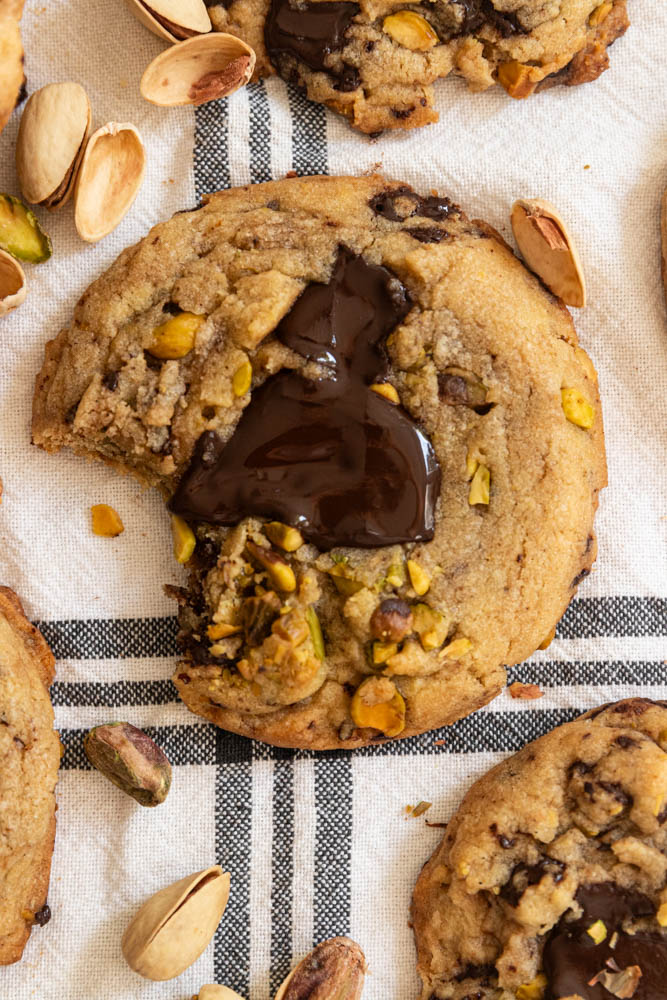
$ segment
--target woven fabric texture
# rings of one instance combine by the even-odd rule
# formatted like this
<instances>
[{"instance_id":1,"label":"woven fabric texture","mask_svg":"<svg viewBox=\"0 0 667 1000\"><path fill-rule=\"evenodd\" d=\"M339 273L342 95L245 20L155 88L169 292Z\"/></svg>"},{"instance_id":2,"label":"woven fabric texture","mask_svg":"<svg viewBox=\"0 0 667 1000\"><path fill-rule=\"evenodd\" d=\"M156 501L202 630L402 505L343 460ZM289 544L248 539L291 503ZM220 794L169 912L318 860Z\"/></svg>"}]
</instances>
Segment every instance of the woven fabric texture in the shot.
<instances>
[{"instance_id":1,"label":"woven fabric texture","mask_svg":"<svg viewBox=\"0 0 667 1000\"><path fill-rule=\"evenodd\" d=\"M364 1000L405 1000L418 992L408 910L414 878L443 833L423 823L447 821L470 783L504 755L593 705L634 694L667 698L667 322L659 272L659 200L667 181L666 63L667 4L658 0L628 0L633 26L611 51L611 68L598 82L581 88L555 89L524 102L512 102L501 90L473 96L455 79L438 85L439 122L417 134L388 135L371 142L276 78L250 86L228 99L193 109L161 110L141 101L140 73L164 44L145 30L119 0L28 0L24 21L29 91L55 80L78 79L91 96L95 126L110 120L135 122L149 156L146 179L134 208L114 233L93 247L77 240L70 206L53 215L37 210L55 243L52 261L28 270L29 295L21 309L0 320L0 582L17 590L59 661L53 698L65 751L58 791L58 832L49 899L54 918L43 930L36 928L20 965L0 970L0 997L26 1000L188 1000L203 982L224 982L249 1000L269 1000L295 959L324 937L348 933L361 943L370 965ZM516 197L544 197L555 203L568 221L584 261L591 304L574 316L581 340L599 370L611 479L598 516L600 559L559 626L554 644L511 671L511 679L540 684L545 696L534 702L513 701L506 692L486 709L446 730L351 754L296 753L251 743L205 725L179 704L169 678L175 661L175 612L161 585L181 579L171 554L167 515L159 498L102 466L67 455L49 456L30 446L30 398L46 340L55 335L88 283L153 224L216 189L298 173L357 173L375 168L425 191L436 188L510 238L509 206ZM120 936L141 901L166 883L218 861L232 873L231 899L214 941L197 963L173 983L151 984L129 971L120 954ZM88 767L81 738L88 727L118 717L154 734L174 763L174 786L164 806L141 809ZM127 530L114 541L91 536L88 508L101 501L119 510ZM19 121L16 114L0 138L0 191L19 194L12 156ZM434 803L424 818L406 820L404 807L423 799Z\"/></svg>"}]
</instances>

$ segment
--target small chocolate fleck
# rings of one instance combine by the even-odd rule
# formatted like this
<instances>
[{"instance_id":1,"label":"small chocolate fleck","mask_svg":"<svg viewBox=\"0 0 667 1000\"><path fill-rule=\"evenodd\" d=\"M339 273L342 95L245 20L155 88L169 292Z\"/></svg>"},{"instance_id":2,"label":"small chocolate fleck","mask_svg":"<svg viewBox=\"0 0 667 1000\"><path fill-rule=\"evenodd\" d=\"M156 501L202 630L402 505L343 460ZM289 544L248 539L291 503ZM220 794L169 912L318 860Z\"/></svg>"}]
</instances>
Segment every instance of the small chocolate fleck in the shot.
<instances>
[{"instance_id":1,"label":"small chocolate fleck","mask_svg":"<svg viewBox=\"0 0 667 1000\"><path fill-rule=\"evenodd\" d=\"M425 244L434 243L439 243L448 237L447 231L435 227L414 227L404 229L411 237Z\"/></svg>"},{"instance_id":2,"label":"small chocolate fleck","mask_svg":"<svg viewBox=\"0 0 667 1000\"><path fill-rule=\"evenodd\" d=\"M571 589L576 588L590 573L590 568L585 567L575 576L570 585Z\"/></svg>"},{"instance_id":3,"label":"small chocolate fleck","mask_svg":"<svg viewBox=\"0 0 667 1000\"><path fill-rule=\"evenodd\" d=\"M118 371L113 371L108 373L103 377L102 382L103 386L108 390L112 392L117 389L119 381L119 375Z\"/></svg>"},{"instance_id":4,"label":"small chocolate fleck","mask_svg":"<svg viewBox=\"0 0 667 1000\"><path fill-rule=\"evenodd\" d=\"M163 304L162 309L163 312L173 315L179 315L182 311L179 305L172 300L168 300Z\"/></svg>"},{"instance_id":5,"label":"small chocolate fleck","mask_svg":"<svg viewBox=\"0 0 667 1000\"><path fill-rule=\"evenodd\" d=\"M41 927L45 926L50 921L52 914L49 905L45 903L35 914L34 920L37 925Z\"/></svg>"}]
</instances>

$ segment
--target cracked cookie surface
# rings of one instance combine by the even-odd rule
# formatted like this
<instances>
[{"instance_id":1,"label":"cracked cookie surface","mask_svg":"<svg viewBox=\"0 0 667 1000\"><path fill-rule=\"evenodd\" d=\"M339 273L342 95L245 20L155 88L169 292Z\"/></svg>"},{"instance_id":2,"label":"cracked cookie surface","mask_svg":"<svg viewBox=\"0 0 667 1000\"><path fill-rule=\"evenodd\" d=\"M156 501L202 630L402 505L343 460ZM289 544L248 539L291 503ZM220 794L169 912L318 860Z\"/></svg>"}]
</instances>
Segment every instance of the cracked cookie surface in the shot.
<instances>
[{"instance_id":1,"label":"cracked cookie surface","mask_svg":"<svg viewBox=\"0 0 667 1000\"><path fill-rule=\"evenodd\" d=\"M499 84L514 98L520 99L559 83L570 86L594 80L609 66L608 48L628 27L626 0L434 0L407 4L396 0L333 0L226 0L209 8L215 29L239 35L257 51L257 77L276 73L303 88L311 100L323 103L346 116L354 127L371 134L390 129L415 128L438 120L433 104L433 83L451 74L462 77L474 92Z\"/></svg>"},{"instance_id":2,"label":"cracked cookie surface","mask_svg":"<svg viewBox=\"0 0 667 1000\"><path fill-rule=\"evenodd\" d=\"M415 889L412 911L424 1000L554 1000L558 998L660 1000L667 995L667 703L638 698L604 706L550 732L494 768L473 785L449 825L443 841L422 870Z\"/></svg>"},{"instance_id":3,"label":"cracked cookie surface","mask_svg":"<svg viewBox=\"0 0 667 1000\"><path fill-rule=\"evenodd\" d=\"M54 717L48 691L54 676L54 659L43 637L26 619L17 596L8 588L0 587L0 749L2 764L0 771L0 801L2 805L2 823L0 827L0 965L12 964L20 959L34 923L43 924L50 918L46 903L55 832L55 788L60 760L60 741L53 727Z\"/></svg>"},{"instance_id":4,"label":"cracked cookie surface","mask_svg":"<svg viewBox=\"0 0 667 1000\"><path fill-rule=\"evenodd\" d=\"M227 729L283 746L350 748L451 723L492 699L504 684L504 666L524 659L550 634L596 555L592 524L605 473L602 423L594 369L578 343L570 315L529 273L488 225L471 221L445 197L417 195L408 186L376 178L296 178L217 193L198 211L178 214L127 251L81 298L70 325L48 344L34 399L34 442L53 452L63 446L109 462L159 488L179 515L177 534L189 572L189 586L175 589L185 656L173 679L189 708ZM565 417L563 390L583 396L591 420L586 428Z\"/></svg>"}]
</instances>

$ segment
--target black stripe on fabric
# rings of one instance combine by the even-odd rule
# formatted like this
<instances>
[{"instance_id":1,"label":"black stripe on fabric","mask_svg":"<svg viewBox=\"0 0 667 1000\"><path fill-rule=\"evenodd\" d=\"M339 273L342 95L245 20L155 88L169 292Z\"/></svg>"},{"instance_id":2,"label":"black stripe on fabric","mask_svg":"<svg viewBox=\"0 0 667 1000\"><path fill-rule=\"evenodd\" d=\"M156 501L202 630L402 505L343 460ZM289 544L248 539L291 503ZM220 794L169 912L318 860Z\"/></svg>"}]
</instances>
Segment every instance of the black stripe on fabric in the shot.
<instances>
[{"instance_id":1,"label":"black stripe on fabric","mask_svg":"<svg viewBox=\"0 0 667 1000\"><path fill-rule=\"evenodd\" d=\"M225 733L218 729L217 734L215 801L215 846L217 862L231 874L230 899L214 939L214 981L228 986L244 997L249 995L250 916L251 852L252 836L252 766L249 761L229 760Z\"/></svg>"},{"instance_id":2,"label":"black stripe on fabric","mask_svg":"<svg viewBox=\"0 0 667 1000\"><path fill-rule=\"evenodd\" d=\"M173 766L208 764L213 765L216 759L216 732L214 727L203 724L199 725L152 727L146 727L145 732L163 749ZM62 770L90 770L91 766L83 750L83 738L88 730L84 729L59 729L59 735L65 751L60 765Z\"/></svg>"},{"instance_id":3,"label":"black stripe on fabric","mask_svg":"<svg viewBox=\"0 0 667 1000\"><path fill-rule=\"evenodd\" d=\"M57 659L113 659L159 657L173 656L177 654L176 638L178 627L176 617L151 617L147 618L100 619L52 621L35 623L48 643Z\"/></svg>"},{"instance_id":4,"label":"black stripe on fabric","mask_svg":"<svg viewBox=\"0 0 667 1000\"><path fill-rule=\"evenodd\" d=\"M293 761L283 759L275 761L273 779L273 824L271 910L270 995L273 996L290 971L292 963L293 868L294 799Z\"/></svg>"},{"instance_id":5,"label":"black stripe on fabric","mask_svg":"<svg viewBox=\"0 0 667 1000\"><path fill-rule=\"evenodd\" d=\"M328 173L328 157L326 137L326 109L321 105L308 101L304 95L295 85L288 84L288 99L292 125L292 168L298 175L316 175Z\"/></svg>"},{"instance_id":6,"label":"black stripe on fabric","mask_svg":"<svg viewBox=\"0 0 667 1000\"><path fill-rule=\"evenodd\" d=\"M557 627L557 638L574 639L578 638L611 637L667 636L667 598L645 598L626 596L596 598L580 598L572 602Z\"/></svg>"},{"instance_id":7,"label":"black stripe on fabric","mask_svg":"<svg viewBox=\"0 0 667 1000\"><path fill-rule=\"evenodd\" d=\"M318 756L314 765L315 777L315 806L316 812L313 934L315 943L337 935L347 935L350 930L350 903L352 832L352 806L353 796L352 761L349 755L329 755L327 760Z\"/></svg>"},{"instance_id":8,"label":"black stripe on fabric","mask_svg":"<svg viewBox=\"0 0 667 1000\"><path fill-rule=\"evenodd\" d=\"M541 663L525 663L508 670L508 684L518 681L525 683L535 683L544 688L584 685L635 685L640 686L664 684L667 680L667 669L662 661L556 661Z\"/></svg>"},{"instance_id":9,"label":"black stripe on fabric","mask_svg":"<svg viewBox=\"0 0 667 1000\"><path fill-rule=\"evenodd\" d=\"M58 659L86 659L164 657L177 655L176 636L178 629L176 617L154 617L150 618L99 619L35 622ZM607 637L655 637L667 635L667 599L628 597L582 598L573 601L558 627L557 637L567 639Z\"/></svg>"},{"instance_id":10,"label":"black stripe on fabric","mask_svg":"<svg viewBox=\"0 0 667 1000\"><path fill-rule=\"evenodd\" d=\"M250 155L249 159L250 179L252 183L258 183L270 180L272 176L271 169L271 122L270 109L265 83L261 81L249 84L247 89L249 102L249 139Z\"/></svg>"},{"instance_id":11,"label":"black stripe on fabric","mask_svg":"<svg viewBox=\"0 0 667 1000\"><path fill-rule=\"evenodd\" d=\"M156 705L162 705L179 701L177 690L170 680L157 681L81 682L55 682L50 689L51 699L54 706L61 707L110 707Z\"/></svg>"},{"instance_id":12,"label":"black stripe on fabric","mask_svg":"<svg viewBox=\"0 0 667 1000\"><path fill-rule=\"evenodd\" d=\"M195 108L195 136L193 160L194 166L195 189L199 202L203 195L230 187L231 182L228 144L229 118L228 99L222 99L207 103Z\"/></svg>"}]
</instances>

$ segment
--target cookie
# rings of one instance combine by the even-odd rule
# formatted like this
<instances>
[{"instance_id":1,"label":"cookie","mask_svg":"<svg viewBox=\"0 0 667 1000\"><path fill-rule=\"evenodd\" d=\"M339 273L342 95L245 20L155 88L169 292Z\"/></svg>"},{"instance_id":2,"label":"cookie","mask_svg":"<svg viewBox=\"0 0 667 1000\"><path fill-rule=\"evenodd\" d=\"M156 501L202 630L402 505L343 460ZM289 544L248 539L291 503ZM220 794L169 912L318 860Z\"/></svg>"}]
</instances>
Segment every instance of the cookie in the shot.
<instances>
[{"instance_id":1,"label":"cookie","mask_svg":"<svg viewBox=\"0 0 667 1000\"><path fill-rule=\"evenodd\" d=\"M41 634L26 620L18 597L8 588L0 587L0 750L2 761L0 772L0 800L2 804L2 838L0 842L0 966L19 961L34 924L44 925L51 915L46 903L55 833L55 788L60 760L60 742L53 728L53 712L48 691L54 676L54 658Z\"/></svg>"},{"instance_id":2,"label":"cookie","mask_svg":"<svg viewBox=\"0 0 667 1000\"><path fill-rule=\"evenodd\" d=\"M558 998L658 1000L667 996L667 703L638 698L606 705L548 733L491 770L473 785L448 827L444 839L422 871L415 889L412 911L424 1000L506 1000L554 1000Z\"/></svg>"},{"instance_id":3,"label":"cookie","mask_svg":"<svg viewBox=\"0 0 667 1000\"><path fill-rule=\"evenodd\" d=\"M596 79L609 66L608 48L629 27L625 0L460 0L432 0L408 4L395 0L360 0L356 2L332 2L289 0L223 0L209 9L214 28L240 36L258 52L257 76L275 73L303 88L311 100L320 102L345 115L356 129L373 134L389 129L418 127L439 120L433 105L435 81L453 74L464 78L471 90L481 91L500 83L511 97L519 99L556 84L571 86Z\"/></svg>"},{"instance_id":4,"label":"cookie","mask_svg":"<svg viewBox=\"0 0 667 1000\"><path fill-rule=\"evenodd\" d=\"M180 603L181 640L187 657L176 672L175 684L189 708L229 730L281 745L318 748L359 746L374 740L414 734L455 721L494 698L506 679L503 665L523 660L549 635L595 557L593 519L605 473L602 422L594 369L578 343L570 315L523 266L489 225L470 221L450 200L377 177L296 178L217 193L198 211L178 214L131 248L83 295L68 326L48 345L34 400L33 440L51 452L65 445L82 454L103 459L161 489L175 515L180 559L189 559L189 586L171 591Z\"/></svg>"},{"instance_id":5,"label":"cookie","mask_svg":"<svg viewBox=\"0 0 667 1000\"><path fill-rule=\"evenodd\" d=\"M24 83L23 58L23 51L19 26L24 0L0 0L0 132L4 128L20 97L21 89Z\"/></svg>"}]
</instances>

